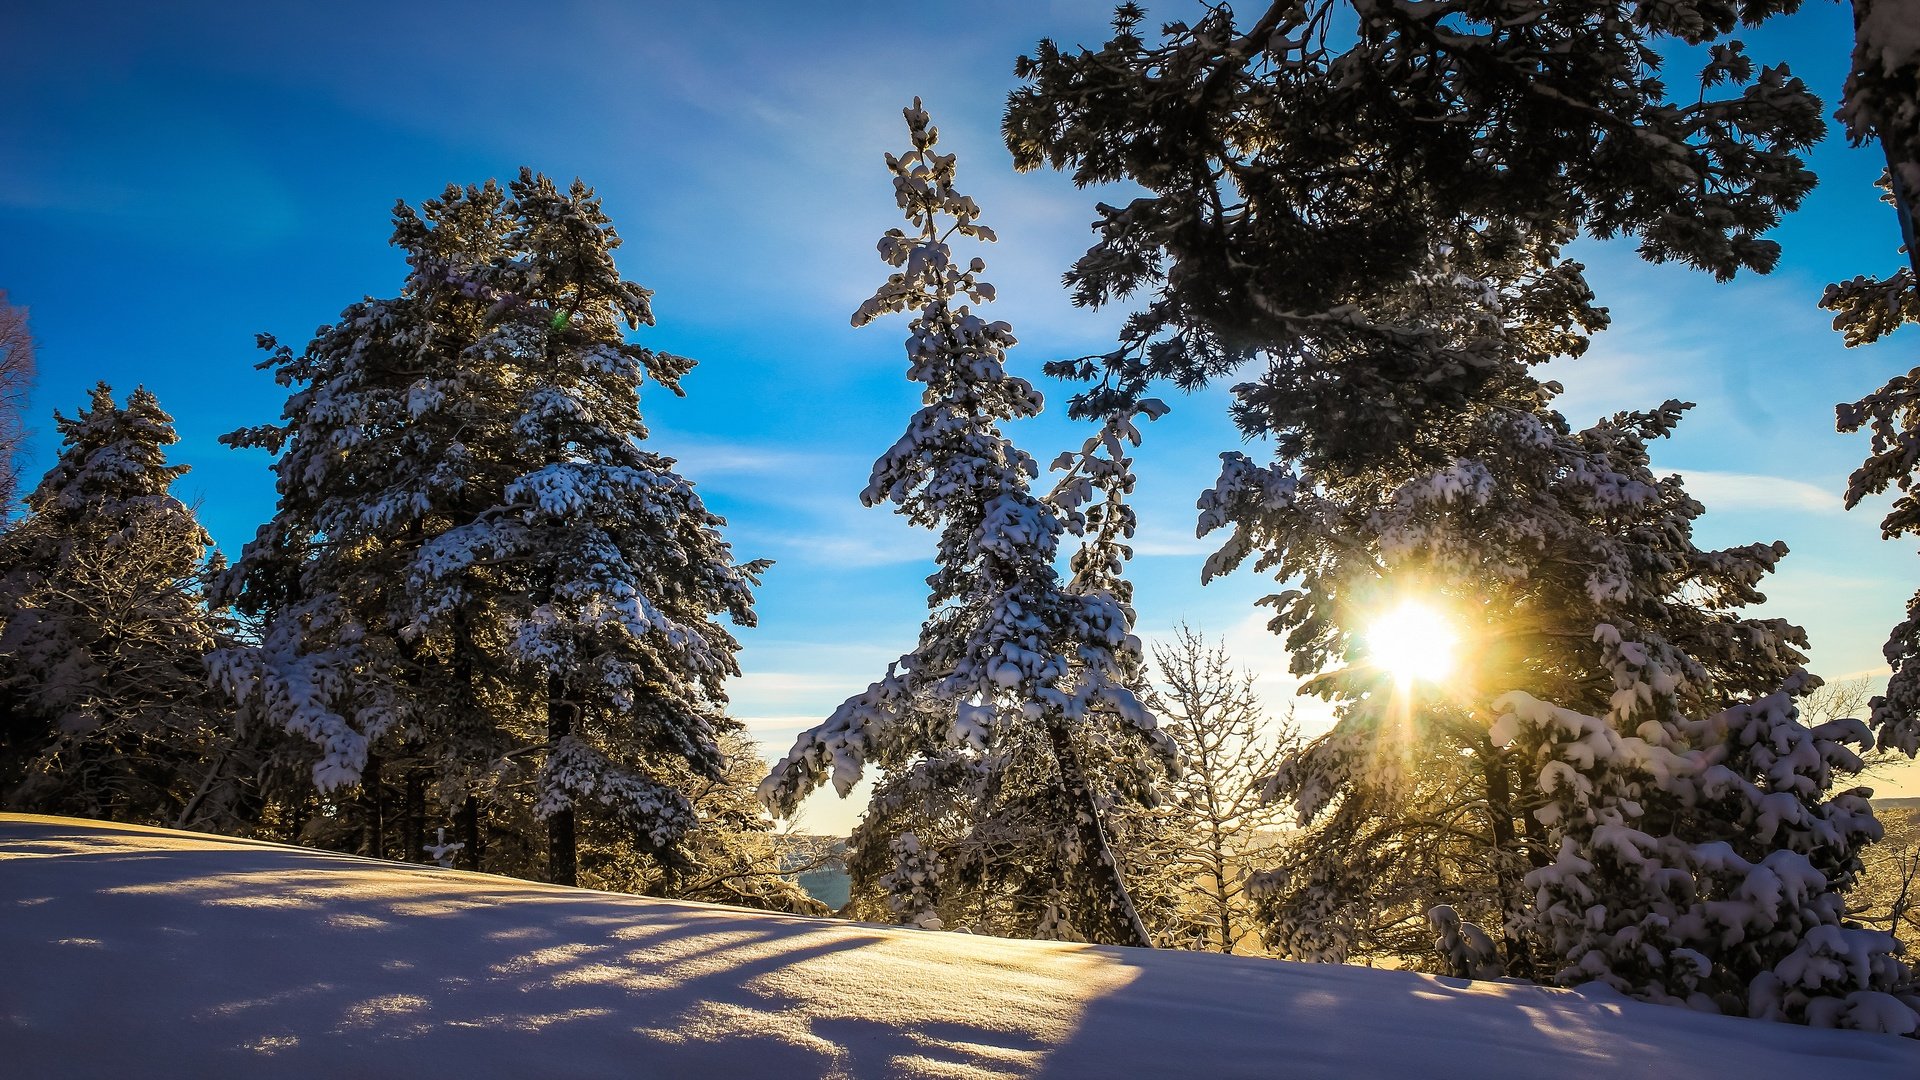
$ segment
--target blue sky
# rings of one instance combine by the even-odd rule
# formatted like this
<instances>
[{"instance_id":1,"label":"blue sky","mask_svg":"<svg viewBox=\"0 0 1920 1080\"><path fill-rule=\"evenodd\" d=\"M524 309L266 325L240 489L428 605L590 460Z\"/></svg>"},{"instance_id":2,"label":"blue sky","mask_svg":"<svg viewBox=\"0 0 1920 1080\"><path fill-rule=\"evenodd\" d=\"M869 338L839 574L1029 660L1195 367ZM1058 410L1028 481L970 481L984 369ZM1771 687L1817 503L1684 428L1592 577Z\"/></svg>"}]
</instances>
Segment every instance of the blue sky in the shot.
<instances>
[{"instance_id":1,"label":"blue sky","mask_svg":"<svg viewBox=\"0 0 1920 1080\"><path fill-rule=\"evenodd\" d=\"M856 500L868 467L917 404L903 373L903 319L853 331L847 316L885 275L872 244L895 217L881 152L902 148L901 106L921 95L1001 243L982 252L1021 345L1013 357L1056 407L1014 433L1043 462L1082 436L1056 412L1068 392L1038 376L1045 359L1104 350L1122 313L1074 310L1057 278L1086 245L1094 196L1051 174L1014 174L997 128L1014 58L1043 36L1089 45L1103 39L1108 3L970 4L40 4L9 12L0 112L0 287L31 309L43 370L33 399L35 477L51 456L51 410L73 410L95 380L150 387L179 421L182 485L223 548L236 552L273 507L266 456L220 448L218 434L278 417L285 393L254 366L253 335L264 330L296 345L358 297L397 292L404 265L386 243L391 205L528 166L595 185L625 239L621 269L653 290L660 324L641 341L700 359L684 400L650 392L643 404L658 443L729 519L737 553L773 559L734 703L774 754L913 643L931 540ZM1616 324L1583 360L1560 366L1572 420L1679 396L1700 405L1656 461L1683 474L1708 508L1704 543L1783 539L1793 548L1767 609L1809 627L1815 670L1831 677L1885 672L1878 648L1920 576L1912 545L1879 541L1874 506L1844 513L1838 496L1865 440L1833 434L1832 409L1912 365L1912 337L1849 352L1814 305L1825 281L1894 267L1892 214L1873 200L1878 157L1831 140L1814 155L1823 184L1777 236L1787 253L1775 275L1723 285L1683 268L1646 266L1622 243L1579 245ZM1227 639L1278 712L1293 685L1251 602L1272 586L1246 574L1201 589L1192 500L1217 472L1217 453L1239 446L1217 391L1176 399L1141 453L1139 611L1150 640L1182 620ZM1831 105L1843 80L1852 25L1845 5L1818 2L1748 41L1758 58L1785 58ZM814 802L809 827L841 829L851 808ZM1880 782L1882 794L1920 794L1920 773L1910 769ZM1159 3L1154 18L1186 14L1190 5Z\"/></svg>"}]
</instances>

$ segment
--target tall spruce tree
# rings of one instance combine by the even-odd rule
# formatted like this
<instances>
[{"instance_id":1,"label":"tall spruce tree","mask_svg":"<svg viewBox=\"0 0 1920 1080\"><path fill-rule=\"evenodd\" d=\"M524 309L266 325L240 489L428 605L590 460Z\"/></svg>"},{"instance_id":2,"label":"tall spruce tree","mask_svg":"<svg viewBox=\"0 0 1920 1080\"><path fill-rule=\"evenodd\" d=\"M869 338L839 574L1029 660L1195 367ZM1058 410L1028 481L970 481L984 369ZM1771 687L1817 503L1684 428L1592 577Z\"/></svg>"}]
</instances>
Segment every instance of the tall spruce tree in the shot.
<instances>
[{"instance_id":1,"label":"tall spruce tree","mask_svg":"<svg viewBox=\"0 0 1920 1080\"><path fill-rule=\"evenodd\" d=\"M852 318L857 327L887 313L911 310L908 378L924 385L923 404L903 435L876 463L862 498L869 506L890 500L909 521L940 532L937 561L919 644L867 690L849 699L823 724L803 734L762 785L763 796L777 812L790 813L810 790L830 779L843 796L871 762L889 776L855 841L870 862L885 858L897 916L926 926L941 925L943 846L966 841L976 868L1004 874L1024 866L1051 877L1052 888L1017 898L1033 933L1141 946L1151 942L1126 888L1107 828L1109 792L1091 755L1098 752L1150 773L1175 752L1131 687L1139 666L1139 647L1117 573L1118 542L1131 532L1131 514L1112 497L1132 485L1123 446L1136 438L1130 409L1117 416L1079 455L1062 455L1068 476L1050 500L1031 493L1038 466L1002 434L999 424L1038 413L1041 395L1006 369L1005 351L1015 342L1007 323L986 321L968 305L993 298L979 259L958 263L947 241L954 235L992 241L974 202L954 189L955 158L936 152L937 133L917 100L905 113L913 145L902 157L886 156L898 202L914 231L888 230L878 250L895 272ZM958 811L951 837L936 837L881 824L914 799L931 818L945 805ZM1062 583L1053 563L1062 534L1077 527L1093 541L1076 562L1074 581ZM1083 513L1095 490L1107 497Z\"/></svg>"},{"instance_id":2,"label":"tall spruce tree","mask_svg":"<svg viewBox=\"0 0 1920 1080\"><path fill-rule=\"evenodd\" d=\"M266 621L259 646L224 653L219 669L248 704L317 746L314 778L320 790L373 786L373 835L382 824L376 768L383 753L424 770L443 811L459 808L471 837L476 793L544 822L546 877L569 885L577 878L576 814L600 816L643 849L668 858L695 817L677 778L721 775L724 690L739 645L720 620L752 624L751 585L765 563L736 564L713 516L667 458L644 447L638 390L646 377L675 392L693 361L626 342L623 332L653 323L649 291L619 276L611 255L620 242L592 191L577 181L566 190L526 170L511 184L449 189L418 212L399 206L394 237L412 268L400 298L356 304L298 355L277 348L269 362L283 383L298 386L281 425L234 433L231 443L279 450L280 509L223 583L227 594Z\"/></svg>"},{"instance_id":3,"label":"tall spruce tree","mask_svg":"<svg viewBox=\"0 0 1920 1080\"><path fill-rule=\"evenodd\" d=\"M217 625L201 598L200 580L213 542L191 511L168 490L188 469L165 462L165 449L178 441L171 419L146 389L136 389L120 407L104 382L92 390L90 404L72 417L54 415L62 439L58 458L26 500L28 514L0 539L0 700L4 701L4 731L0 735L0 790L9 808L152 824L177 825L216 757L223 726L203 668L203 657L215 646Z\"/></svg>"},{"instance_id":4,"label":"tall spruce tree","mask_svg":"<svg viewBox=\"0 0 1920 1080\"><path fill-rule=\"evenodd\" d=\"M214 580L214 595L234 605L255 633L213 656L213 672L238 702L243 727L284 731L309 747L310 788L334 808L322 819L305 814L306 791L284 792L294 822L350 822L353 836L316 837L379 856L393 854L388 773L402 772L409 796L422 771L441 803L468 806L468 795L482 795L516 739L510 719L519 703L511 692L481 696L485 665L480 639L498 632L491 623L429 641L410 640L406 575L427 539L478 513L488 491L504 484L512 469L498 452L510 420L500 415L502 369L477 347L502 298L483 292L473 274L503 252L509 219L505 191L491 183L477 188L451 188L416 211L402 203L396 208L393 243L407 253L411 273L399 297L356 302L297 353L262 334L263 367L291 391L279 423L235 431L222 439L232 447L272 451L279 505L229 571ZM416 844L402 844L401 857L420 858Z\"/></svg>"}]
</instances>

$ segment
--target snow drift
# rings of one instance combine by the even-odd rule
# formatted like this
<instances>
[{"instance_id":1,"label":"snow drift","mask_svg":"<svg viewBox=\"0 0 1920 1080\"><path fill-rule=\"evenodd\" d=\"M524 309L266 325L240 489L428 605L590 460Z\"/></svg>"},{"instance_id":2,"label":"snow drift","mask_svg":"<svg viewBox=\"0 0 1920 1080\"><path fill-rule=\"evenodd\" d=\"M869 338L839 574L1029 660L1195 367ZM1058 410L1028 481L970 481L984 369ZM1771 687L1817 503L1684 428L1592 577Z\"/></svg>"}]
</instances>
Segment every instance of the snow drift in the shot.
<instances>
[{"instance_id":1,"label":"snow drift","mask_svg":"<svg viewBox=\"0 0 1920 1080\"><path fill-rule=\"evenodd\" d=\"M53 818L0 816L0 1058L9 1077L122 1076L793 1077L1188 1076L1477 1078L1848 1076L1852 1080L1920 1077L1920 1041L1791 1027L1523 985L1455 980L1351 967L938 934L598 893L211 836Z\"/></svg>"}]
</instances>

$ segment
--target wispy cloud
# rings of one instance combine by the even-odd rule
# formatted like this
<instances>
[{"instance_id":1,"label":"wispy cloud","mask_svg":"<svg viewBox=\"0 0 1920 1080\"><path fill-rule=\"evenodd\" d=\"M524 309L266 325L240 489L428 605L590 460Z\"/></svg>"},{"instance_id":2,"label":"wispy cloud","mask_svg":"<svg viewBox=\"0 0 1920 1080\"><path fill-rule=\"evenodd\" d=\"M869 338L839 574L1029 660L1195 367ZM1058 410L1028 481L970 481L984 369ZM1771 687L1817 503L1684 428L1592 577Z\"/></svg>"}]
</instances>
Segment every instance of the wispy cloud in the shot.
<instances>
[{"instance_id":1,"label":"wispy cloud","mask_svg":"<svg viewBox=\"0 0 1920 1080\"><path fill-rule=\"evenodd\" d=\"M1212 555L1220 546L1219 537L1197 538L1165 525L1143 524L1137 532L1132 542L1135 555L1140 557L1173 556L1193 557Z\"/></svg>"},{"instance_id":2,"label":"wispy cloud","mask_svg":"<svg viewBox=\"0 0 1920 1080\"><path fill-rule=\"evenodd\" d=\"M855 456L794 449L790 444L762 444L706 438L675 432L662 437L657 432L655 441L662 442L661 449L675 458L683 473L697 477L740 476L816 475L850 467Z\"/></svg>"},{"instance_id":3,"label":"wispy cloud","mask_svg":"<svg viewBox=\"0 0 1920 1080\"><path fill-rule=\"evenodd\" d=\"M764 716L737 715L733 717L746 726L749 731L757 735L763 735L771 733L781 733L790 737L797 732L814 726L822 720L824 716L812 714L798 714L794 715Z\"/></svg>"},{"instance_id":4,"label":"wispy cloud","mask_svg":"<svg viewBox=\"0 0 1920 1080\"><path fill-rule=\"evenodd\" d=\"M1843 513L1845 506L1837 493L1838 485L1830 488L1783 477L1692 469L1680 470L1689 492L1710 510L1781 510L1816 513Z\"/></svg>"},{"instance_id":5,"label":"wispy cloud","mask_svg":"<svg viewBox=\"0 0 1920 1080\"><path fill-rule=\"evenodd\" d=\"M841 692L851 684L846 676L834 673L791 672L769 671L746 673L734 682L732 692L736 696L751 693L765 695L785 694L790 695L821 695Z\"/></svg>"}]
</instances>

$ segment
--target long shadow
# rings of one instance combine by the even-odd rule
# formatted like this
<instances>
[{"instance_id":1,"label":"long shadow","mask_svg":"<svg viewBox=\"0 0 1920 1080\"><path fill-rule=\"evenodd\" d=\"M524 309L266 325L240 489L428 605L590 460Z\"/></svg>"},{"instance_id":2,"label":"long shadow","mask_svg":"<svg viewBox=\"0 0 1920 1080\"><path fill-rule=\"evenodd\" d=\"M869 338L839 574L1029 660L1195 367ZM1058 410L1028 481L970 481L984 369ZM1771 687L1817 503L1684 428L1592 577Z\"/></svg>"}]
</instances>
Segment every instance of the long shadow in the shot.
<instances>
[{"instance_id":1,"label":"long shadow","mask_svg":"<svg viewBox=\"0 0 1920 1080\"><path fill-rule=\"evenodd\" d=\"M1846 1076L1851 1080L1913 1080L1920 1075L1920 1043L1886 1036L1795 1028L1625 1000L1607 1001L1565 991L1514 983L1481 983L1341 965L1293 963L1262 958L1100 948L1137 974L1114 991L1091 998L1073 1035L1049 1054L1039 1075L1050 1080L1117 1075L1294 1078L1483 1078L1489 1075L1564 1078L1807 1076Z\"/></svg>"},{"instance_id":2,"label":"long shadow","mask_svg":"<svg viewBox=\"0 0 1920 1080\"><path fill-rule=\"evenodd\" d=\"M963 1066L990 1073L1033 1058L1045 1048L1022 1032L924 1013L881 1021L859 1015L867 1001L822 1001L812 990L820 977L888 998L888 960L856 958L876 946L898 950L909 932L675 902L612 896L295 849L258 846L0 818L0 852L55 856L0 859L0 1045L15 1064L75 1076L136 1054L147 1075L420 1076L897 1076L905 1063Z\"/></svg>"}]
</instances>

